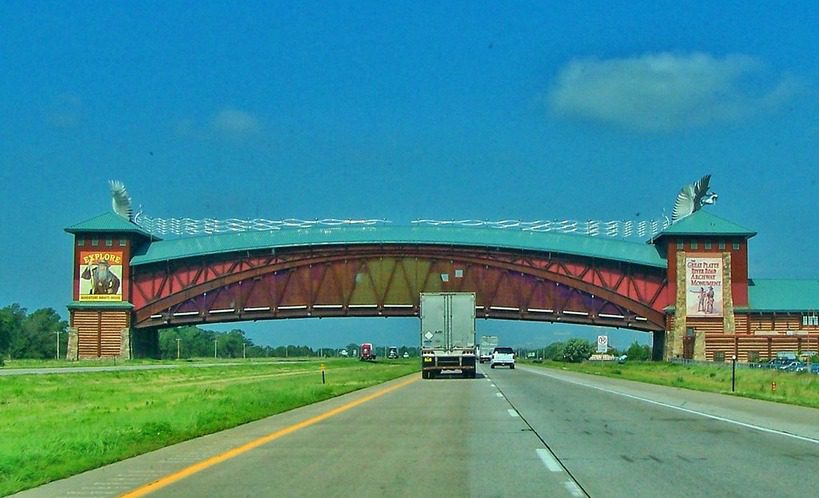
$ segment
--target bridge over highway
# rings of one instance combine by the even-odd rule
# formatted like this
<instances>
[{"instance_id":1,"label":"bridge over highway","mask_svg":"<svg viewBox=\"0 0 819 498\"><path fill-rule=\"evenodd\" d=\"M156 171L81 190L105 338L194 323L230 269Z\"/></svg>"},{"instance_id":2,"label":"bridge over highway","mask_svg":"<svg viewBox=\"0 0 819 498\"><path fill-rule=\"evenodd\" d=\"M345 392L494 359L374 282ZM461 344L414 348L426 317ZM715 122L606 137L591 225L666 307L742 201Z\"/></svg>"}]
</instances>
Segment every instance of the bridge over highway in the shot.
<instances>
[{"instance_id":1,"label":"bridge over highway","mask_svg":"<svg viewBox=\"0 0 819 498\"><path fill-rule=\"evenodd\" d=\"M585 233L567 233L566 224L495 222L466 223L418 222L404 226L381 222L269 222L250 230L235 221L223 230L217 220L187 220L175 237L163 239L156 234L157 220L143 221L124 213L108 212L65 229L74 236L74 275L69 358L150 356L157 352L158 329L180 325L252 320L319 317L418 316L420 292L465 291L476 293L476 311L479 318L542 321L629 328L653 334L654 358L720 359L735 355L742 361L773 356L780 351L819 351L819 281L756 281L748 277L748 241L756 233L701 208L671 224L653 225L647 241L600 236L589 221ZM196 224L202 233L189 234Z\"/></svg>"}]
</instances>

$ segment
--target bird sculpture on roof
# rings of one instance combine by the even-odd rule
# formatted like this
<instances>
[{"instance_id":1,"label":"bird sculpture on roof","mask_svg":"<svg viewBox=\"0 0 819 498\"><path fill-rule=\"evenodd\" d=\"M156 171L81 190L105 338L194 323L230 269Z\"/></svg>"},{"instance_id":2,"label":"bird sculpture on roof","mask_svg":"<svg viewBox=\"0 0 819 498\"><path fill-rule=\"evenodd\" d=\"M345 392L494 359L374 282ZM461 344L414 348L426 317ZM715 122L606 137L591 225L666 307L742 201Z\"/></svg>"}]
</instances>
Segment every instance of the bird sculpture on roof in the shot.
<instances>
[{"instance_id":1,"label":"bird sculpture on roof","mask_svg":"<svg viewBox=\"0 0 819 498\"><path fill-rule=\"evenodd\" d=\"M110 180L109 184L112 196L112 208L115 213L129 221L133 221L131 198L128 194L124 184L120 181L116 180Z\"/></svg>"},{"instance_id":2,"label":"bird sculpture on roof","mask_svg":"<svg viewBox=\"0 0 819 498\"><path fill-rule=\"evenodd\" d=\"M671 223L674 223L692 214L702 208L703 205L716 203L718 196L715 192L708 192L711 174L704 176L697 182L684 186L680 191L677 196L672 214Z\"/></svg>"}]
</instances>

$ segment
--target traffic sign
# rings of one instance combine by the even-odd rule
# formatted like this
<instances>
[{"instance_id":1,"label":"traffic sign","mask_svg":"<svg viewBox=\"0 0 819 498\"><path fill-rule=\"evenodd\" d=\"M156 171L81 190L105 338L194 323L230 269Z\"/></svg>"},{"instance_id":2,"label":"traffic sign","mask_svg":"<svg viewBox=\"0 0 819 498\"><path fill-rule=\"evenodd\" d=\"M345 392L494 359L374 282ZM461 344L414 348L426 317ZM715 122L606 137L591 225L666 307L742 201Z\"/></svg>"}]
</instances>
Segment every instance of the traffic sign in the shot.
<instances>
[{"instance_id":1,"label":"traffic sign","mask_svg":"<svg viewBox=\"0 0 819 498\"><path fill-rule=\"evenodd\" d=\"M603 335L601 336L597 336L597 353L606 353L608 350L608 336Z\"/></svg>"}]
</instances>

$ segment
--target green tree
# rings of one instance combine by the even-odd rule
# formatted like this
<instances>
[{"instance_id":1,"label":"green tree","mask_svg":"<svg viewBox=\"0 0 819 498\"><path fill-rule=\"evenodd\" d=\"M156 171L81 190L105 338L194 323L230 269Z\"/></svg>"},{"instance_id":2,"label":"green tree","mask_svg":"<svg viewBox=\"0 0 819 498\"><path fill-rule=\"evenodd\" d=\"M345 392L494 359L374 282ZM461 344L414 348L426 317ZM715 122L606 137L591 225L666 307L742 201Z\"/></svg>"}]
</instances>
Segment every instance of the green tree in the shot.
<instances>
[{"instance_id":1,"label":"green tree","mask_svg":"<svg viewBox=\"0 0 819 498\"><path fill-rule=\"evenodd\" d=\"M25 318L22 325L22 337L20 341L21 347L17 354L20 357L43 359L55 358L57 346L58 335L61 340L61 351L65 353L65 347L67 343L67 322L61 318L53 308L44 308L36 311Z\"/></svg>"},{"instance_id":2,"label":"green tree","mask_svg":"<svg viewBox=\"0 0 819 498\"><path fill-rule=\"evenodd\" d=\"M592 344L586 339L573 338L567 341L562 353L563 361L574 363L582 362L590 357L594 350Z\"/></svg>"},{"instance_id":3,"label":"green tree","mask_svg":"<svg viewBox=\"0 0 819 498\"><path fill-rule=\"evenodd\" d=\"M0 355L14 358L13 349L15 353L20 342L19 336L22 334L22 325L26 317L26 309L15 303L0 309Z\"/></svg>"},{"instance_id":4,"label":"green tree","mask_svg":"<svg viewBox=\"0 0 819 498\"><path fill-rule=\"evenodd\" d=\"M648 345L640 345L635 341L630 345L625 354L629 360L638 361L644 361L648 360L651 356L651 351Z\"/></svg>"},{"instance_id":5,"label":"green tree","mask_svg":"<svg viewBox=\"0 0 819 498\"><path fill-rule=\"evenodd\" d=\"M563 351L565 347L565 343L559 341L550 344L544 348L544 359L548 360L563 361Z\"/></svg>"}]
</instances>

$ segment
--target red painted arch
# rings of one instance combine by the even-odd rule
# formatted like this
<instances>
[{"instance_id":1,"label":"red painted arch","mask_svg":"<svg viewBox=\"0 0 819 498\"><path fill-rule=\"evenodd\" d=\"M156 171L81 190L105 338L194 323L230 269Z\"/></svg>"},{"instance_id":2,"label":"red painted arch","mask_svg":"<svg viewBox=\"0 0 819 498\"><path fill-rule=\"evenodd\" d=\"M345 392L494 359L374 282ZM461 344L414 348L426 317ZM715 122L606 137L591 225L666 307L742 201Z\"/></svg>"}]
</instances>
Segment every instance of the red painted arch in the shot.
<instances>
[{"instance_id":1,"label":"red painted arch","mask_svg":"<svg viewBox=\"0 0 819 498\"><path fill-rule=\"evenodd\" d=\"M435 291L467 291L476 293L478 317L579 323L657 331L664 329L665 307L669 305L665 269L612 260L598 259L563 254L452 246L400 244L384 245L372 244L310 247L221 254L133 266L131 270L131 300L135 307L134 327L161 327L193 323L328 316L412 316L418 313L418 293Z\"/></svg>"}]
</instances>

